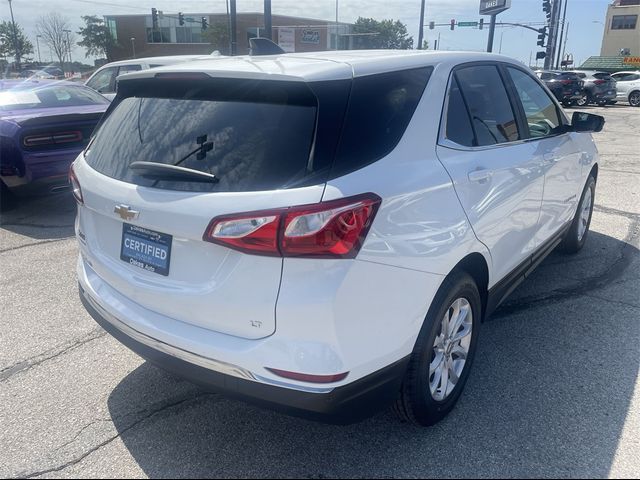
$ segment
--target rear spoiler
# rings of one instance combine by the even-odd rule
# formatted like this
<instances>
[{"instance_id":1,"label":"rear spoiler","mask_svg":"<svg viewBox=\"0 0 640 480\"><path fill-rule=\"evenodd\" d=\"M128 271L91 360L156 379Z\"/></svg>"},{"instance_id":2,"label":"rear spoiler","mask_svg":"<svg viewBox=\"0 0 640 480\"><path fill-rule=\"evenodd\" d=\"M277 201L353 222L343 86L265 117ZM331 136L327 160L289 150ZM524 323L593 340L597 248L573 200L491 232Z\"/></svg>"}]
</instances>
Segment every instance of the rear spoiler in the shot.
<instances>
[{"instance_id":1,"label":"rear spoiler","mask_svg":"<svg viewBox=\"0 0 640 480\"><path fill-rule=\"evenodd\" d=\"M258 37L250 39L250 56L274 55L285 54L286 52L277 44L267 38Z\"/></svg>"},{"instance_id":2,"label":"rear spoiler","mask_svg":"<svg viewBox=\"0 0 640 480\"><path fill-rule=\"evenodd\" d=\"M19 125L25 127L36 127L42 125L49 124L53 122L86 122L93 121L97 122L104 114L104 112L91 112L82 114L76 113L69 114L49 115L30 117L19 119L20 118L13 120Z\"/></svg>"}]
</instances>

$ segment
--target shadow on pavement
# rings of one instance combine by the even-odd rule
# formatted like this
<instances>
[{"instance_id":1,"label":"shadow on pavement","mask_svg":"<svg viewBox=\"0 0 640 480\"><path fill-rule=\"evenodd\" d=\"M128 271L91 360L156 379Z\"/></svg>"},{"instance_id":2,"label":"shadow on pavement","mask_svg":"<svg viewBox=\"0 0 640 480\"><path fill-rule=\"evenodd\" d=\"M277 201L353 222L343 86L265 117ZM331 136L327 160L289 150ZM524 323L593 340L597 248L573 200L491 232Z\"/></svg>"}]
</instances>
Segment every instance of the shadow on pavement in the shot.
<instances>
[{"instance_id":1,"label":"shadow on pavement","mask_svg":"<svg viewBox=\"0 0 640 480\"><path fill-rule=\"evenodd\" d=\"M50 195L26 197L3 197L0 206L0 228L16 234L39 240L60 239L74 236L74 224L76 213L76 204L71 192Z\"/></svg>"},{"instance_id":2,"label":"shadow on pavement","mask_svg":"<svg viewBox=\"0 0 640 480\"><path fill-rule=\"evenodd\" d=\"M359 424L343 427L323 425L281 415L207 393L152 366L146 362L121 381L109 397L110 414L123 442L146 475L153 477L437 477L602 477L608 475L626 418L638 373L640 329L636 306L619 301L602 301L579 291L591 281L602 287L619 280L627 265L638 258L638 250L630 244L593 232L584 250L577 256L552 255L531 280L545 289L517 295L517 299L484 324L474 369L458 406L442 423L425 430L400 423L387 411ZM592 258L608 258L609 264L592 274ZM575 273L576 280L555 275L556 267ZM629 283L632 298L640 298L638 281Z\"/></svg>"}]
</instances>

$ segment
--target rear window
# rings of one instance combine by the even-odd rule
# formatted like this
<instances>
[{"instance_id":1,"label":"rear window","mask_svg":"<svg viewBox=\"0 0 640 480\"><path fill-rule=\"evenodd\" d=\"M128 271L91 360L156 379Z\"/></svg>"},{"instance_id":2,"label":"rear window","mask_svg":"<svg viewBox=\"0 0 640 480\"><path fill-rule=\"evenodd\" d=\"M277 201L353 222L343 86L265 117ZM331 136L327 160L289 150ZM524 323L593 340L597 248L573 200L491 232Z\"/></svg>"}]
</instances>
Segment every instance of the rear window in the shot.
<instances>
[{"instance_id":1,"label":"rear window","mask_svg":"<svg viewBox=\"0 0 640 480\"><path fill-rule=\"evenodd\" d=\"M593 76L594 77L598 79L610 80L611 79L611 75L609 73L605 72L596 72L598 73L594 73Z\"/></svg>"},{"instance_id":2,"label":"rear window","mask_svg":"<svg viewBox=\"0 0 640 480\"><path fill-rule=\"evenodd\" d=\"M110 103L104 97L87 88L76 86L53 85L34 88L29 88L19 87L8 90L0 91L0 110L14 110L29 109L75 107Z\"/></svg>"},{"instance_id":3,"label":"rear window","mask_svg":"<svg viewBox=\"0 0 640 480\"><path fill-rule=\"evenodd\" d=\"M158 79L132 79L119 84L119 94L85 153L88 164L107 176L138 185L175 190L220 192L274 190L318 184L363 167L387 155L401 139L412 117L426 85L432 68L428 67L374 75L347 80L304 83L300 82L189 78L182 80L174 74L158 74ZM134 161L156 162L194 169L215 175L219 181L215 184L197 182L154 180L136 174L129 166Z\"/></svg>"},{"instance_id":4,"label":"rear window","mask_svg":"<svg viewBox=\"0 0 640 480\"><path fill-rule=\"evenodd\" d=\"M270 88L268 101L251 101L247 99L149 98L135 96L122 99L103 123L86 153L87 162L99 172L117 179L143 186L186 191L255 191L289 187L298 183L307 175L316 119L317 105L289 102L287 89ZM174 165L214 174L220 182L214 184L197 182L154 180L136 174L128 167L134 160Z\"/></svg>"}]
</instances>

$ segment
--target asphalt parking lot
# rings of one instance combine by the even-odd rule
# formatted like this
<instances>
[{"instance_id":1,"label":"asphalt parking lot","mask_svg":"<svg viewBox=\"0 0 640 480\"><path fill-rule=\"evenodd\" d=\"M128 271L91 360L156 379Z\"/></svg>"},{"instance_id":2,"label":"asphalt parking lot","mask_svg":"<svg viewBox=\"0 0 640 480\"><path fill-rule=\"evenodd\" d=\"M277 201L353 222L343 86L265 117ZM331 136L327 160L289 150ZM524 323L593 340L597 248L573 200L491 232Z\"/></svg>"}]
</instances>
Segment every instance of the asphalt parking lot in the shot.
<instances>
[{"instance_id":1,"label":"asphalt parking lot","mask_svg":"<svg viewBox=\"0 0 640 480\"><path fill-rule=\"evenodd\" d=\"M640 469L640 253L640 109L619 105L587 110L607 117L604 132L594 135L602 158L590 237L584 250L574 257L554 252L482 328L478 356L462 399L450 416L432 429L419 429L399 423L389 411L364 422L346 427L323 425L262 410L212 394L149 365L103 332L83 309L78 298L75 269L77 251L72 229L76 206L70 194L27 200L2 213L0 248L0 477L345 477L636 477Z\"/></svg>"}]
</instances>

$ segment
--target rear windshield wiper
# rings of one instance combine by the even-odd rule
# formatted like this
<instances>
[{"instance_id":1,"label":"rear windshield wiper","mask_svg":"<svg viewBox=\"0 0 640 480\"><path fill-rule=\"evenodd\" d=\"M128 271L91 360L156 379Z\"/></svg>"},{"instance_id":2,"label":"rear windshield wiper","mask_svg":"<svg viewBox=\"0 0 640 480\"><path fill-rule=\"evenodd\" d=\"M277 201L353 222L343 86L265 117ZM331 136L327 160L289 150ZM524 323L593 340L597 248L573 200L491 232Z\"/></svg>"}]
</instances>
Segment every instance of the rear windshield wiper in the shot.
<instances>
[{"instance_id":1,"label":"rear windshield wiper","mask_svg":"<svg viewBox=\"0 0 640 480\"><path fill-rule=\"evenodd\" d=\"M178 166L153 162L139 161L130 163L129 168L135 171L138 175L158 181L165 180L216 183L220 180L215 175L197 170Z\"/></svg>"}]
</instances>

